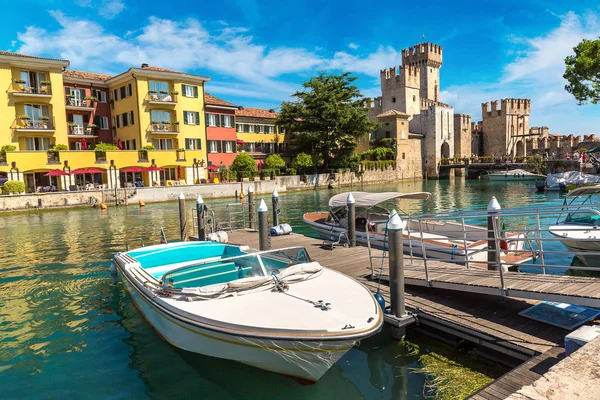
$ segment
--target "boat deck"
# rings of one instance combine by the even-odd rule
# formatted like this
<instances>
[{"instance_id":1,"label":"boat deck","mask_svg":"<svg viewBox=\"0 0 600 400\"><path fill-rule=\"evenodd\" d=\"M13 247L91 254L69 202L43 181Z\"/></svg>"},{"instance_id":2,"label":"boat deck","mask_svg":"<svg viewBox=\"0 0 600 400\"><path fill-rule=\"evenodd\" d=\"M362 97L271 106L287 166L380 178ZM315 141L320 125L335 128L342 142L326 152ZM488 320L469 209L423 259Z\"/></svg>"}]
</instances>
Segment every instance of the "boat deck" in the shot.
<instances>
[{"instance_id":1,"label":"boat deck","mask_svg":"<svg viewBox=\"0 0 600 400\"><path fill-rule=\"evenodd\" d=\"M463 266L439 261L428 260L429 283L426 278L422 259L405 257L406 306L408 310L417 315L420 324L432 326L437 329L481 344L487 347L524 361L558 346L568 331L522 317L517 314L542 300L553 299L578 304L594 300L600 307L600 280L592 278L514 273L504 273L507 292L500 290L499 272L475 268L467 269ZM303 246L307 248L311 258L325 266L355 277L373 291L377 291L377 282L370 280L370 266L368 250L364 247L325 249L321 248L322 240L297 234L291 234L286 236L271 237L272 248ZM254 231L229 231L229 242L258 248L258 234ZM382 282L381 292L389 305L389 288L387 282ZM374 250L374 255L381 255L382 251Z\"/></svg>"}]
</instances>

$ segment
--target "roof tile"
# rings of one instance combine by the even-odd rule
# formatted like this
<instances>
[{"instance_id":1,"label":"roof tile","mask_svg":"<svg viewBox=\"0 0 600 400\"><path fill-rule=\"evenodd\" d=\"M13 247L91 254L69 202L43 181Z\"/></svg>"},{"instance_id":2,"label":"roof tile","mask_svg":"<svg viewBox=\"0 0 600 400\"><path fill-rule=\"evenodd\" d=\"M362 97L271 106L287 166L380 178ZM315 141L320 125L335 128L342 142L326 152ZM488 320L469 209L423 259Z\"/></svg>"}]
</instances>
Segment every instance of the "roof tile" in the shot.
<instances>
[{"instance_id":1,"label":"roof tile","mask_svg":"<svg viewBox=\"0 0 600 400\"><path fill-rule=\"evenodd\" d=\"M210 105L217 105L228 106L237 107L233 104L213 96L208 93L204 93L204 100L205 104Z\"/></svg>"},{"instance_id":2,"label":"roof tile","mask_svg":"<svg viewBox=\"0 0 600 400\"><path fill-rule=\"evenodd\" d=\"M70 61L66 60L50 58L35 56L11 52L4 51L0 51L0 55L16 57L29 58L45 60L69 62Z\"/></svg>"},{"instance_id":3,"label":"roof tile","mask_svg":"<svg viewBox=\"0 0 600 400\"><path fill-rule=\"evenodd\" d=\"M63 76L67 77L83 79L101 81L106 81L113 77L109 75L81 71L71 70L63 70Z\"/></svg>"},{"instance_id":4,"label":"roof tile","mask_svg":"<svg viewBox=\"0 0 600 400\"><path fill-rule=\"evenodd\" d=\"M257 108L244 108L236 110L236 116L266 118L275 119L278 117L278 113L270 110L263 109Z\"/></svg>"}]
</instances>

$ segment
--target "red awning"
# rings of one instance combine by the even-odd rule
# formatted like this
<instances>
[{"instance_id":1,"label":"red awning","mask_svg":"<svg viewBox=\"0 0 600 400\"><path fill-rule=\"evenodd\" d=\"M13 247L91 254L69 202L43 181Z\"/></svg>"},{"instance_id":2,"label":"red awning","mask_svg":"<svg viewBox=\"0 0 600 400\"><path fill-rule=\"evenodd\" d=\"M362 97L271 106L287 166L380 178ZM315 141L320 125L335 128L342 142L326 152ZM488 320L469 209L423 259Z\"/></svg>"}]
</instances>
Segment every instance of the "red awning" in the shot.
<instances>
[{"instance_id":1,"label":"red awning","mask_svg":"<svg viewBox=\"0 0 600 400\"><path fill-rule=\"evenodd\" d=\"M153 171L162 171L165 169L155 166L149 166L151 167L144 168L144 171L150 172Z\"/></svg>"}]
</instances>

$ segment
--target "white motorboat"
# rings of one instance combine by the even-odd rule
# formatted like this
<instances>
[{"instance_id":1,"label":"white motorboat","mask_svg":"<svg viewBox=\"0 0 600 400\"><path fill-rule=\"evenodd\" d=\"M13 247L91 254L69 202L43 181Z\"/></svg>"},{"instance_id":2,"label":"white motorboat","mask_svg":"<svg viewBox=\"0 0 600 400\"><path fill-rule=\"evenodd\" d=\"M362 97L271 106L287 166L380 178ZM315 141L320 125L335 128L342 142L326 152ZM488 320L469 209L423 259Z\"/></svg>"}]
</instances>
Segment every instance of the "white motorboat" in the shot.
<instances>
[{"instance_id":1,"label":"white motorboat","mask_svg":"<svg viewBox=\"0 0 600 400\"><path fill-rule=\"evenodd\" d=\"M405 253L422 257L424 248L427 257L465 264L467 259L475 266L477 262L486 263L488 247L487 234L487 227L467 224L449 220L441 220L413 219L409 216L402 216L407 223L403 232ZM401 193L395 192L374 193L361 192L351 192L357 209L356 224L356 242L360 245L383 248L386 241L386 225L391 213L381 205L385 202L398 199L429 201L432 195L427 192ZM342 242L347 239L347 206L346 202L349 192L334 195L329 201L330 212L310 212L304 214L303 221L315 230L320 238L334 242ZM519 265L532 259L532 253L524 252L526 240L525 235L517 233L505 233L501 243L504 250L503 255L506 265ZM481 263L482 268L488 266Z\"/></svg>"},{"instance_id":2,"label":"white motorboat","mask_svg":"<svg viewBox=\"0 0 600 400\"><path fill-rule=\"evenodd\" d=\"M144 247L115 255L111 268L116 270L135 304L149 324L169 343L185 350L209 356L233 360L269 371L310 381L316 381L349 350L360 340L376 333L381 329L383 319L382 310L369 290L354 279L313 262L304 248L298 247L259 252L247 252L243 247L209 242L185 242Z\"/></svg>"},{"instance_id":3,"label":"white motorboat","mask_svg":"<svg viewBox=\"0 0 600 400\"><path fill-rule=\"evenodd\" d=\"M579 171L571 171L567 172L550 174L543 180L543 184L538 187L540 190L557 191L567 192L578 187L595 185L600 184L600 175L587 174Z\"/></svg>"},{"instance_id":4,"label":"white motorboat","mask_svg":"<svg viewBox=\"0 0 600 400\"><path fill-rule=\"evenodd\" d=\"M491 171L487 173L487 177L492 181L500 181L511 182L515 181L522 182L534 182L540 179L544 179L547 177L545 175L533 173L522 169L514 169L516 170L498 171Z\"/></svg>"},{"instance_id":5,"label":"white motorboat","mask_svg":"<svg viewBox=\"0 0 600 400\"><path fill-rule=\"evenodd\" d=\"M594 208L593 196L600 194L600 185L594 186L587 186L574 189L565 196L564 204L566 216L564 219L559 219L555 225L549 227L549 232L556 237L587 266L596 267L600 267L600 211Z\"/></svg>"}]
</instances>

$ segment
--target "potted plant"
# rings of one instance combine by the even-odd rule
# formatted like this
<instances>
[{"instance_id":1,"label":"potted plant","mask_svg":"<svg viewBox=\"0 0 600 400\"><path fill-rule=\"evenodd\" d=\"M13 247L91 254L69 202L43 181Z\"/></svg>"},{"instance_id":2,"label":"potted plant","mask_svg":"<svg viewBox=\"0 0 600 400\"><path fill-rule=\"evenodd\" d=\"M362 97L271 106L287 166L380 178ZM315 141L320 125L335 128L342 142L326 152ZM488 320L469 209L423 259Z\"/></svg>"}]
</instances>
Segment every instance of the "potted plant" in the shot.
<instances>
[{"instance_id":1,"label":"potted plant","mask_svg":"<svg viewBox=\"0 0 600 400\"><path fill-rule=\"evenodd\" d=\"M25 84L26 82L25 80L20 79L13 81L18 84Z\"/></svg>"},{"instance_id":2,"label":"potted plant","mask_svg":"<svg viewBox=\"0 0 600 400\"><path fill-rule=\"evenodd\" d=\"M23 120L29 120L32 118L28 115L21 115L17 117L18 119Z\"/></svg>"},{"instance_id":3,"label":"potted plant","mask_svg":"<svg viewBox=\"0 0 600 400\"><path fill-rule=\"evenodd\" d=\"M160 124L161 122L156 120L152 120L151 123L151 124L156 125L156 124Z\"/></svg>"},{"instance_id":4,"label":"potted plant","mask_svg":"<svg viewBox=\"0 0 600 400\"><path fill-rule=\"evenodd\" d=\"M43 85L47 86L51 86L51 81L47 80L40 81L40 84Z\"/></svg>"},{"instance_id":5,"label":"potted plant","mask_svg":"<svg viewBox=\"0 0 600 400\"><path fill-rule=\"evenodd\" d=\"M68 98L73 98L76 96L74 94L70 93L65 96Z\"/></svg>"},{"instance_id":6,"label":"potted plant","mask_svg":"<svg viewBox=\"0 0 600 400\"><path fill-rule=\"evenodd\" d=\"M150 95L151 94L154 94L158 92L155 90L149 90Z\"/></svg>"},{"instance_id":7,"label":"potted plant","mask_svg":"<svg viewBox=\"0 0 600 400\"><path fill-rule=\"evenodd\" d=\"M171 125L176 125L176 126L180 124L180 122L179 121L178 121L171 122Z\"/></svg>"},{"instance_id":8,"label":"potted plant","mask_svg":"<svg viewBox=\"0 0 600 400\"><path fill-rule=\"evenodd\" d=\"M68 124L66 124L70 127L74 127L78 125L74 122L68 122Z\"/></svg>"},{"instance_id":9,"label":"potted plant","mask_svg":"<svg viewBox=\"0 0 600 400\"><path fill-rule=\"evenodd\" d=\"M160 90L159 93L162 94L168 94L169 92L165 90Z\"/></svg>"},{"instance_id":10,"label":"potted plant","mask_svg":"<svg viewBox=\"0 0 600 400\"><path fill-rule=\"evenodd\" d=\"M161 120L161 123L167 125L171 124L171 122L167 120L163 120L162 122Z\"/></svg>"},{"instance_id":11,"label":"potted plant","mask_svg":"<svg viewBox=\"0 0 600 400\"><path fill-rule=\"evenodd\" d=\"M93 103L98 101L98 99L96 97L92 96L86 96L84 99L91 102L93 106Z\"/></svg>"},{"instance_id":12,"label":"potted plant","mask_svg":"<svg viewBox=\"0 0 600 400\"><path fill-rule=\"evenodd\" d=\"M169 93L172 95L178 95L179 94L178 91L170 91Z\"/></svg>"},{"instance_id":13,"label":"potted plant","mask_svg":"<svg viewBox=\"0 0 600 400\"><path fill-rule=\"evenodd\" d=\"M50 120L50 117L48 116L41 116L39 119L39 120L46 121Z\"/></svg>"}]
</instances>

